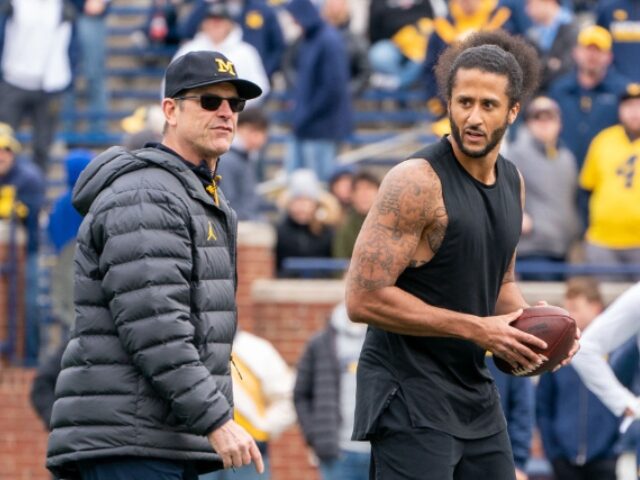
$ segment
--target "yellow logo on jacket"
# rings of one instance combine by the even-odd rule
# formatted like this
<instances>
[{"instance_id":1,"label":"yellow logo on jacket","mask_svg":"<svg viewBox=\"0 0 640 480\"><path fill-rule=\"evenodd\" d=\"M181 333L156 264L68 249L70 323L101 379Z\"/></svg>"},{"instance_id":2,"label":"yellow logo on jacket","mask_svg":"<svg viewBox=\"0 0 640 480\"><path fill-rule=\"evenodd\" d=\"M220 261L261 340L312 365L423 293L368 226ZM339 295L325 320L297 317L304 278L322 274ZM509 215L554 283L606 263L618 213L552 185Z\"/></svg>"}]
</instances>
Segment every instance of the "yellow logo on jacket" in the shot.
<instances>
[{"instance_id":1,"label":"yellow logo on jacket","mask_svg":"<svg viewBox=\"0 0 640 480\"><path fill-rule=\"evenodd\" d=\"M264 19L260 12L255 10L251 10L253 11L248 12L245 19L246 25L250 28L256 30L262 28L264 24Z\"/></svg>"},{"instance_id":2,"label":"yellow logo on jacket","mask_svg":"<svg viewBox=\"0 0 640 480\"><path fill-rule=\"evenodd\" d=\"M211 240L215 241L217 240L217 236L215 234L213 226L210 220L208 223L208 230L207 241L211 241Z\"/></svg>"},{"instance_id":3,"label":"yellow logo on jacket","mask_svg":"<svg viewBox=\"0 0 640 480\"><path fill-rule=\"evenodd\" d=\"M217 68L218 72L223 73L228 73L234 76L238 76L237 75L234 68L234 64L230 61L224 61L223 59L217 58L215 60L217 64Z\"/></svg>"}]
</instances>

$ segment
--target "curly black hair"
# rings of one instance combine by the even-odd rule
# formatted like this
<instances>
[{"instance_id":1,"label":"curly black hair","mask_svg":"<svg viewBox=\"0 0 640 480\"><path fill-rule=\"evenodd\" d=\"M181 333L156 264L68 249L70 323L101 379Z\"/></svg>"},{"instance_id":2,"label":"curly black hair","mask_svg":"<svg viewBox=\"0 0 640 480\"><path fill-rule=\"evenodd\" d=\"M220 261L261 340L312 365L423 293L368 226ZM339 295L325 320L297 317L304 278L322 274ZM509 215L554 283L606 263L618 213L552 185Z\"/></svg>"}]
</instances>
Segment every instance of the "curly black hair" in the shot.
<instances>
[{"instance_id":1,"label":"curly black hair","mask_svg":"<svg viewBox=\"0 0 640 480\"><path fill-rule=\"evenodd\" d=\"M522 103L532 95L538 87L541 67L536 50L523 39L509 34L503 31L494 31L490 32L479 32L472 34L464 40L447 48L439 58L435 70L436 77L442 97L449 101L455 81L456 74L459 69L478 69L485 72L494 73L506 76L509 80L507 93L511 107L517 103Z\"/></svg>"}]
</instances>

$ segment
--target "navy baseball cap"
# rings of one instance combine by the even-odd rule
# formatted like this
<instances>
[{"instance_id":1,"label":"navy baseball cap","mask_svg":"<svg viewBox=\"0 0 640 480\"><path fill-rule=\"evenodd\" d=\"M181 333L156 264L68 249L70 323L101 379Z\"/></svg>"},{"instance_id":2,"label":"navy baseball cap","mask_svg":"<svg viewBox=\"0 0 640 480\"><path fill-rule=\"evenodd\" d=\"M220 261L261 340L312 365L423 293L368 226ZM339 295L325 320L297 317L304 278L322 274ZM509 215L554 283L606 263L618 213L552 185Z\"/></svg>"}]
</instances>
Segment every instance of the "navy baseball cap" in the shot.
<instances>
[{"instance_id":1,"label":"navy baseball cap","mask_svg":"<svg viewBox=\"0 0 640 480\"><path fill-rule=\"evenodd\" d=\"M221 83L231 83L236 87L239 97L247 100L255 98L262 94L262 89L253 82L239 78L234 64L226 57L219 52L211 51L194 51L181 56L171 62L165 73L165 85L164 98L173 98L183 91L203 86Z\"/></svg>"}]
</instances>

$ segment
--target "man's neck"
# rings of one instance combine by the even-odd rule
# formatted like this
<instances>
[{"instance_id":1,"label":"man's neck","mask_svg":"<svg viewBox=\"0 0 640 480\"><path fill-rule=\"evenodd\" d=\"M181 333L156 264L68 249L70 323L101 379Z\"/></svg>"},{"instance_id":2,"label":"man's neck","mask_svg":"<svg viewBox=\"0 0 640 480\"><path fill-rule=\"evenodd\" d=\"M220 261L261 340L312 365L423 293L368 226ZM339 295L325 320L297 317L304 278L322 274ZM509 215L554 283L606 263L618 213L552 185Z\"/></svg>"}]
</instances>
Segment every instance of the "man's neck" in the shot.
<instances>
[{"instance_id":1,"label":"man's neck","mask_svg":"<svg viewBox=\"0 0 640 480\"><path fill-rule=\"evenodd\" d=\"M542 21L538 24L544 26L550 26L555 20L560 11L560 6L555 6L557 7L549 7L547 11L546 12L547 14L545 18L541 20Z\"/></svg>"},{"instance_id":2,"label":"man's neck","mask_svg":"<svg viewBox=\"0 0 640 480\"><path fill-rule=\"evenodd\" d=\"M204 161L208 168L213 172L216 170L218 159L218 157L212 158L202 158L194 149L173 140L173 138L165 136L161 143L175 152L179 155L186 161L196 166L198 166Z\"/></svg>"},{"instance_id":3,"label":"man's neck","mask_svg":"<svg viewBox=\"0 0 640 480\"><path fill-rule=\"evenodd\" d=\"M496 182L495 167L499 152L500 145L497 146L485 156L477 158L466 155L461 149L453 137L449 135L449 140L452 146L454 154L457 160L470 175L480 182L486 185L491 185Z\"/></svg>"}]
</instances>

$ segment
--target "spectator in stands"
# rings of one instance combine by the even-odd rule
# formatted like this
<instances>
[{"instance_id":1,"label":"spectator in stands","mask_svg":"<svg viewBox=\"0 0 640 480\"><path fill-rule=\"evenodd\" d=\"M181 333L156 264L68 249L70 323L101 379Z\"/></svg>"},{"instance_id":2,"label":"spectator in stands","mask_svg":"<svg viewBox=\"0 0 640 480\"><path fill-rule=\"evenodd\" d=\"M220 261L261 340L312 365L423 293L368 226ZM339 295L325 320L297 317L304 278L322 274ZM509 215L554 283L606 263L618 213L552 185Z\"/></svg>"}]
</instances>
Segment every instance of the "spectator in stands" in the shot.
<instances>
[{"instance_id":1,"label":"spectator in stands","mask_svg":"<svg viewBox=\"0 0 640 480\"><path fill-rule=\"evenodd\" d=\"M141 49L152 47L177 47L180 42L181 38L178 21L179 15L179 6L186 0L152 0L142 32L136 32L135 42ZM194 28L194 34L198 27L199 21Z\"/></svg>"},{"instance_id":2,"label":"spectator in stands","mask_svg":"<svg viewBox=\"0 0 640 480\"><path fill-rule=\"evenodd\" d=\"M25 318L26 322L25 333L25 357L28 364L33 364L37 361L39 352L39 338L40 318L38 302L38 287L39 269L38 265L39 241L39 215L44 203L45 191L45 179L40 169L26 158L15 157L20 151L21 147L14 135L12 128L6 124L0 124L0 218L16 220L24 226L27 234L26 251L26 267Z\"/></svg>"},{"instance_id":3,"label":"spectator in stands","mask_svg":"<svg viewBox=\"0 0 640 480\"><path fill-rule=\"evenodd\" d=\"M348 164L346 165L338 165L332 172L328 180L328 187L329 191L338 201L342 210L346 213L346 211L351 205L352 200L353 180L355 169L353 165Z\"/></svg>"},{"instance_id":4,"label":"spectator in stands","mask_svg":"<svg viewBox=\"0 0 640 480\"><path fill-rule=\"evenodd\" d=\"M267 75L270 79L275 72L279 70L286 46L285 41L276 11L270 2L262 0L226 0L232 10L242 28L244 41L256 48L262 60ZM220 0L196 0L195 6L181 27L182 38L192 38L196 32L201 20L205 15L210 4Z\"/></svg>"},{"instance_id":5,"label":"spectator in stands","mask_svg":"<svg viewBox=\"0 0 640 480\"><path fill-rule=\"evenodd\" d=\"M627 83L626 79L611 67L612 57L611 49L612 41L609 32L598 26L587 26L581 30L573 53L576 66L574 71L555 80L551 85L548 93L559 105L562 113L563 125L560 138L573 154L580 170L584 161L589 144L597 133L617 122L617 104L620 93L624 91ZM587 207L588 197L584 191L580 191L578 197L578 205L581 222L586 226L588 219Z\"/></svg>"},{"instance_id":6,"label":"spectator in stands","mask_svg":"<svg viewBox=\"0 0 640 480\"><path fill-rule=\"evenodd\" d=\"M486 358L486 364L494 380L500 396L500 400L507 424L507 429L512 449L516 471L516 480L527 480L526 467L530 454L535 415L534 398L534 386L530 378L509 375L499 370L493 361Z\"/></svg>"},{"instance_id":7,"label":"spectator in stands","mask_svg":"<svg viewBox=\"0 0 640 480\"><path fill-rule=\"evenodd\" d=\"M371 44L369 52L369 58L374 73L371 78L371 82L374 87L390 90L404 89L411 86L419 79L427 48L427 39L433 30L433 23L434 11L430 0L408 0L404 2L400 2L385 0L371 0L369 11L369 40Z\"/></svg>"},{"instance_id":8,"label":"spectator in stands","mask_svg":"<svg viewBox=\"0 0 640 480\"><path fill-rule=\"evenodd\" d=\"M372 206L380 186L380 179L370 171L362 170L354 175L352 181L351 205L347 212L345 218L336 231L333 243L332 252L334 257L339 258L351 258L356 239L368 212Z\"/></svg>"},{"instance_id":9,"label":"spectator in stands","mask_svg":"<svg viewBox=\"0 0 640 480\"><path fill-rule=\"evenodd\" d=\"M433 32L429 38L426 56L422 68L423 79L428 101L427 105L430 112L434 117L442 117L445 112L445 105L439 94L434 72L436 62L446 47L464 38L471 33L477 31L490 31L501 29L511 32L515 29L511 21L512 12L509 7L500 5L494 0L451 0L449 4L450 8L448 16L434 19L433 24Z\"/></svg>"},{"instance_id":10,"label":"spectator in stands","mask_svg":"<svg viewBox=\"0 0 640 480\"><path fill-rule=\"evenodd\" d=\"M545 92L553 80L569 72L574 64L572 53L578 34L578 26L570 10L562 6L560 0L526 0L526 10L533 23L526 32L526 36L536 47L540 53L541 63L543 68L539 90Z\"/></svg>"},{"instance_id":11,"label":"spectator in stands","mask_svg":"<svg viewBox=\"0 0 640 480\"><path fill-rule=\"evenodd\" d=\"M247 103L251 106L256 106L262 103L269 92L270 86L262 61L256 49L242 39L242 28L236 23L233 11L227 3L217 2L208 5L200 26L200 32L191 40L182 45L175 55L174 59L192 51L218 51L230 59L234 64L238 74L255 83L262 89L264 95Z\"/></svg>"},{"instance_id":12,"label":"spectator in stands","mask_svg":"<svg viewBox=\"0 0 640 480\"><path fill-rule=\"evenodd\" d=\"M533 100L525 110L525 124L518 130L516 141L509 148L509 156L523 175L527 197L524 208L522 233L517 251L517 261L565 262L572 243L577 240L582 231L577 210L578 171L573 154L558 140L562 126L561 113L557 103L548 97L540 96ZM540 274L521 275L523 280L541 280L558 279L558 275Z\"/></svg>"},{"instance_id":13,"label":"spectator in stands","mask_svg":"<svg viewBox=\"0 0 640 480\"><path fill-rule=\"evenodd\" d=\"M49 148L52 142L58 118L59 94L69 87L72 81L73 61L75 57L74 43L76 10L67 0L51 0L44 2L37 0L12 1L6 0L0 3L0 96L2 103L0 110L0 122L8 123L16 130L24 119L29 119L33 128L33 160L45 173L48 166Z\"/></svg>"},{"instance_id":14,"label":"spectator in stands","mask_svg":"<svg viewBox=\"0 0 640 480\"><path fill-rule=\"evenodd\" d=\"M310 0L292 0L285 7L302 29L304 37L295 60L297 81L293 93L293 105L291 115L293 137L288 146L286 157L286 166L288 173L302 167L313 169L322 181L326 181L332 169L340 141L348 137L353 130L351 98L349 90L349 61L347 51L341 35L335 28L324 21Z\"/></svg>"},{"instance_id":15,"label":"spectator in stands","mask_svg":"<svg viewBox=\"0 0 640 480\"><path fill-rule=\"evenodd\" d=\"M84 84L87 95L87 102L88 110L91 114L89 122L89 131L93 133L104 133L107 127L104 115L107 111L108 97L106 67L107 61L107 18L111 0L72 0L78 10L78 16L76 21L81 70L85 80ZM72 89L65 99L66 109L73 111L77 110L76 98Z\"/></svg>"},{"instance_id":16,"label":"spectator in stands","mask_svg":"<svg viewBox=\"0 0 640 480\"><path fill-rule=\"evenodd\" d=\"M322 194L319 183L313 170L301 169L292 174L289 183L289 187L286 193L286 203L284 216L277 226L276 259L276 265L278 276L293 276L284 270L283 260L292 257L331 257L331 248L333 236L333 232L318 216L319 204Z\"/></svg>"},{"instance_id":17,"label":"spectator in stands","mask_svg":"<svg viewBox=\"0 0 640 480\"><path fill-rule=\"evenodd\" d=\"M620 123L601 132L591 142L584 165L580 174L580 186L591 193L589 203L589 220L586 236L585 254L587 262L592 264L627 265L640 264L640 182L637 177L640 152L640 84L635 83L629 85L620 97L619 112ZM640 273L629 277L640 281ZM610 277L605 278L622 279L626 276Z\"/></svg>"},{"instance_id":18,"label":"spectator in stands","mask_svg":"<svg viewBox=\"0 0 640 480\"><path fill-rule=\"evenodd\" d=\"M334 308L326 328L317 334L309 341L299 362L294 391L294 401L301 429L307 444L312 451L312 456L319 460L319 467L322 480L369 480L370 447L368 443L351 441L354 418L357 363L366 332L366 325L352 323L347 315L345 304L341 303Z\"/></svg>"},{"instance_id":19,"label":"spectator in stands","mask_svg":"<svg viewBox=\"0 0 640 480\"><path fill-rule=\"evenodd\" d=\"M234 413L235 421L250 433L261 451L265 470L263 474L258 474L252 465L242 467L234 471L222 470L200 476L198 480L268 480L271 476L269 457L269 443L297 421L292 398L294 375L282 357L270 342L246 331L239 330L234 337L232 352L233 365L231 371L233 381Z\"/></svg>"},{"instance_id":20,"label":"spectator in stands","mask_svg":"<svg viewBox=\"0 0 640 480\"><path fill-rule=\"evenodd\" d=\"M640 82L640 40L640 6L637 0L611 0L606 2L599 2L596 11L596 23L605 28L611 33L613 42L612 48L615 68L631 82Z\"/></svg>"},{"instance_id":21,"label":"spectator in stands","mask_svg":"<svg viewBox=\"0 0 640 480\"><path fill-rule=\"evenodd\" d=\"M617 122L617 107L619 94L625 89L627 81L611 67L612 57L611 49L612 41L611 36L603 27L587 26L579 33L576 46L573 52L576 67L575 71L559 78L550 85L549 94L559 105L562 113L563 125L561 138L573 153L579 169L582 165L590 142L597 133Z\"/></svg>"},{"instance_id":22,"label":"spectator in stands","mask_svg":"<svg viewBox=\"0 0 640 480\"><path fill-rule=\"evenodd\" d=\"M543 374L540 378L536 394L537 423L540 430L546 457L551 462L557 479L608 480L616 480L616 460L617 456L615 445L618 439L618 429L619 421L595 395L589 391L578 375L572 364L556 372ZM591 323L603 310L603 301L597 282L592 278L582 278L576 277L567 282L564 305L576 322L581 331L587 334Z\"/></svg>"},{"instance_id":23,"label":"spectator in stands","mask_svg":"<svg viewBox=\"0 0 640 480\"><path fill-rule=\"evenodd\" d=\"M368 85L371 72L368 56L369 50L368 45L362 36L354 34L349 27L350 16L347 0L325 0L321 8L321 15L326 22L336 28L342 34L343 42L346 47L349 60L349 90L352 95L356 96L363 92ZM295 89L297 81L297 71L296 64L300 49L305 37L300 35L288 48L283 59L283 72L289 89Z\"/></svg>"},{"instance_id":24,"label":"spectator in stands","mask_svg":"<svg viewBox=\"0 0 640 480\"><path fill-rule=\"evenodd\" d=\"M265 203L256 191L257 184L256 177L256 166L258 158L262 153L268 139L268 132L269 122L267 117L260 109L247 109L239 114L236 136L229 151L221 157L217 172L221 177L220 185L229 203L235 211L239 221L258 220L263 218L262 207Z\"/></svg>"},{"instance_id":25,"label":"spectator in stands","mask_svg":"<svg viewBox=\"0 0 640 480\"><path fill-rule=\"evenodd\" d=\"M344 43L346 46L350 64L350 80L349 82L351 94L356 96L364 91L368 84L371 69L368 58L369 47L363 37L353 33L350 29L350 16L348 0L324 0L321 12L322 16L329 24L333 26L342 34Z\"/></svg>"}]
</instances>

